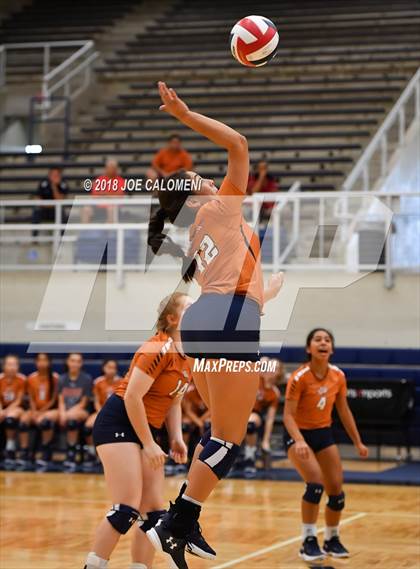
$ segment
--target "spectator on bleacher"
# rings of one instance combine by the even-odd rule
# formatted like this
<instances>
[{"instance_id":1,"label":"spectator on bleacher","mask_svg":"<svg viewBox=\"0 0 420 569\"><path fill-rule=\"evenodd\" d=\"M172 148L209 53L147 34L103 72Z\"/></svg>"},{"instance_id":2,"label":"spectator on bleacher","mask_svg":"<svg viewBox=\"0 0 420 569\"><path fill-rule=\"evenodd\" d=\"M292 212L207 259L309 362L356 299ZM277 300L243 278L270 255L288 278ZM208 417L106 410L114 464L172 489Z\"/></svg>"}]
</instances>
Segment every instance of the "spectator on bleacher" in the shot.
<instances>
[{"instance_id":1,"label":"spectator on bleacher","mask_svg":"<svg viewBox=\"0 0 420 569\"><path fill-rule=\"evenodd\" d=\"M119 165L116 159L108 158L105 163L104 172L93 181L92 188L89 197L94 198L121 198L125 195L124 191L125 179L119 175ZM117 216L118 208L114 206L106 204L99 204L94 206L86 206L82 209L81 218L82 223L113 223L117 221Z\"/></svg>"},{"instance_id":2,"label":"spectator on bleacher","mask_svg":"<svg viewBox=\"0 0 420 569\"><path fill-rule=\"evenodd\" d=\"M258 435L261 434L261 451L268 456L271 451L270 441L276 415L280 400L280 393L276 385L277 372L265 371L260 373L260 384L257 393L256 401L248 423L244 452L244 462L243 464L245 477L251 477L255 476L256 470L256 460L258 439ZM270 361L269 358L261 358L261 361Z\"/></svg>"},{"instance_id":3,"label":"spectator on bleacher","mask_svg":"<svg viewBox=\"0 0 420 569\"><path fill-rule=\"evenodd\" d=\"M65 461L64 466L70 470L74 470L76 465L76 453L81 427L86 420L89 414L87 408L92 396L92 380L91 376L82 370L83 362L82 354L77 353L70 353L66 360L66 365L67 371L59 377L58 390L58 409L49 411L45 414L45 418L53 423L59 423L60 427L66 431L67 449L67 457Z\"/></svg>"},{"instance_id":4,"label":"spectator on bleacher","mask_svg":"<svg viewBox=\"0 0 420 569\"><path fill-rule=\"evenodd\" d=\"M41 446L42 458L39 462L39 466L43 466L43 464L49 460L49 447L53 435L52 424L46 417L47 412L56 406L57 400L58 374L52 370L52 364L50 355L46 353L38 353L35 359L36 371L29 375L27 381L27 391L29 398L29 409L24 412L20 419L20 467L25 468L31 459L29 445L29 431L32 426L36 426L41 432Z\"/></svg>"},{"instance_id":5,"label":"spectator on bleacher","mask_svg":"<svg viewBox=\"0 0 420 569\"><path fill-rule=\"evenodd\" d=\"M158 151L153 158L152 163L146 174L147 178L154 180L160 177L164 177L180 170L192 170L193 166L193 161L191 155L183 147L181 137L175 133L169 136L167 145Z\"/></svg>"},{"instance_id":6,"label":"spectator on bleacher","mask_svg":"<svg viewBox=\"0 0 420 569\"><path fill-rule=\"evenodd\" d=\"M0 375L0 424L4 425L6 437L5 457L5 467L12 467L16 457L17 431L20 418L24 412L22 407L26 386L26 378L23 374L19 373L19 358L15 355L10 354L5 356L3 366L3 371Z\"/></svg>"},{"instance_id":7,"label":"spectator on bleacher","mask_svg":"<svg viewBox=\"0 0 420 569\"><path fill-rule=\"evenodd\" d=\"M252 195L255 193L269 193L278 192L280 188L276 180L269 172L269 166L267 162L261 159L255 166L249 177L247 191L247 195ZM269 219L273 208L276 202L270 202L264 201L260 213L260 219L265 220Z\"/></svg>"},{"instance_id":8,"label":"spectator on bleacher","mask_svg":"<svg viewBox=\"0 0 420 569\"><path fill-rule=\"evenodd\" d=\"M68 194L68 187L66 183L62 178L62 169L55 167L49 170L47 178L41 181L38 187L36 195L36 199L43 200L62 200L67 198ZM39 206L34 208L32 214L32 224L45 223L51 223L55 222L55 208L52 206ZM67 218L62 208L60 223L66 223ZM32 233L33 237L38 235L38 231L34 230Z\"/></svg>"},{"instance_id":9,"label":"spectator on bleacher","mask_svg":"<svg viewBox=\"0 0 420 569\"><path fill-rule=\"evenodd\" d=\"M84 428L85 439L84 456L84 466L87 468L93 466L96 461L96 454L92 438L92 430L97 415L107 400L114 392L114 388L122 378L118 374L118 365L115 359L108 359L103 362L102 369L103 374L95 379L93 383L94 412L87 418Z\"/></svg>"}]
</instances>

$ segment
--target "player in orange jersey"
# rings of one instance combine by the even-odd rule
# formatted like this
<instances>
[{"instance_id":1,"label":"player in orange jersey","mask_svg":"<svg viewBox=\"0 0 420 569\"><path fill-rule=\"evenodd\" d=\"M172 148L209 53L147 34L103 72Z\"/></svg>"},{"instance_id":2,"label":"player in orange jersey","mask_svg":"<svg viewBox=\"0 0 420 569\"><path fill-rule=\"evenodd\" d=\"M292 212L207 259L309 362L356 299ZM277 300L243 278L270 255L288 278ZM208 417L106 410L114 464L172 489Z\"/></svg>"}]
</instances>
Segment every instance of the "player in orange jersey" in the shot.
<instances>
[{"instance_id":1,"label":"player in orange jersey","mask_svg":"<svg viewBox=\"0 0 420 569\"><path fill-rule=\"evenodd\" d=\"M29 464L30 459L29 444L29 430L31 426L35 426L41 430L42 440L41 447L42 457L37 466L43 465L43 461L47 462L49 459L49 447L53 434L53 425L46 417L46 412L55 407L57 403L57 396L58 374L53 371L51 365L51 359L48 353L38 353L35 359L36 371L29 375L27 381L27 391L29 398L29 409L23 413L20 419L20 468L26 468Z\"/></svg>"},{"instance_id":2,"label":"player in orange jersey","mask_svg":"<svg viewBox=\"0 0 420 569\"><path fill-rule=\"evenodd\" d=\"M3 371L0 375L0 424L3 423L6 435L5 464L6 468L13 468L16 456L16 434L20 419L23 413L22 403L26 387L26 377L19 373L19 358L14 355L5 355L3 366Z\"/></svg>"},{"instance_id":3,"label":"player in orange jersey","mask_svg":"<svg viewBox=\"0 0 420 569\"><path fill-rule=\"evenodd\" d=\"M270 444L271 435L273 430L276 413L279 405L280 397L280 392L275 384L277 379L278 373L277 371L267 371L261 372L260 379L260 383L254 407L248 422L244 453L245 453L243 466L245 478L250 478L255 477L256 471L255 463L257 450L258 435L259 431L262 435L261 448L264 454L268 455L271 449ZM270 362L269 358L263 358L260 360ZM278 360L272 360L274 364Z\"/></svg>"},{"instance_id":4,"label":"player in orange jersey","mask_svg":"<svg viewBox=\"0 0 420 569\"><path fill-rule=\"evenodd\" d=\"M95 412L90 415L86 421L84 427L85 442L84 453L84 470L90 470L96 461L96 455L92 437L93 426L98 413L102 408L107 400L114 392L116 386L121 379L118 373L118 365L115 359L108 359L103 362L102 369L103 374L95 379L93 383L93 395Z\"/></svg>"},{"instance_id":5,"label":"player in orange jersey","mask_svg":"<svg viewBox=\"0 0 420 569\"><path fill-rule=\"evenodd\" d=\"M164 423L168 430L171 455L177 463L185 463L187 459L187 450L182 438L181 417L181 400L191 379L191 374L187 359L182 351L178 326L182 314L191 303L191 298L182 293L175 293L161 301L156 334L143 344L134 356L128 372L98 414L93 430L94 443L104 468L106 483L114 505L98 527L92 550L87 557L85 569L103 569L107 567L109 557L117 544L121 535L126 533L138 519L140 524L134 530L132 541L132 569L147 569L152 566L154 550L144 533L165 513L163 501L164 466L166 455L158 443L159 435Z\"/></svg>"},{"instance_id":6,"label":"player in orange jersey","mask_svg":"<svg viewBox=\"0 0 420 569\"><path fill-rule=\"evenodd\" d=\"M148 536L157 550L169 557L173 567L183 569L187 567L184 554L188 544L187 536L199 518L201 507L219 481L227 475L238 454L254 402L259 382L259 375L253 364L248 370L243 367L248 361L252 364L259 359L259 335L261 314L264 302L277 295L282 283L282 274L273 276L269 288L264 292L259 239L242 216L242 204L246 194L249 170L249 156L246 138L225 124L190 110L174 91L160 81L161 109L218 146L228 150L227 175L218 191L213 181L204 179L196 172L180 172L165 178L163 190L158 192L160 208L150 220L148 242L155 254L167 253L183 258L183 278L188 282L195 278L201 288L201 297L185 312L181 326L182 345L193 366L196 359L206 358L207 370L194 372L194 380L204 401L211 412L212 422L211 432L202 437L189 473L187 488L183 487L172 508L159 524L148 531ZM165 219L176 225L190 228L190 244L188 255L163 233ZM219 363L224 359L230 365L222 370ZM168 191L175 186L180 191Z\"/></svg>"},{"instance_id":7,"label":"player in orange jersey","mask_svg":"<svg viewBox=\"0 0 420 569\"><path fill-rule=\"evenodd\" d=\"M302 501L303 541L300 556L307 562L320 561L328 554L334 557L348 557L348 552L339 540L339 523L344 504L343 480L342 467L339 452L332 435L332 412L335 405L343 426L362 458L368 457L368 449L362 442L353 416L347 403L345 374L338 368L328 362L334 350L334 338L331 332L322 328L316 328L308 334L306 346L309 362L292 373L287 386L284 414L285 436L285 444L289 458L306 484L306 489ZM319 511L319 504L325 487L328 497L325 512L325 540L323 550L318 546L316 524Z\"/></svg>"}]
</instances>

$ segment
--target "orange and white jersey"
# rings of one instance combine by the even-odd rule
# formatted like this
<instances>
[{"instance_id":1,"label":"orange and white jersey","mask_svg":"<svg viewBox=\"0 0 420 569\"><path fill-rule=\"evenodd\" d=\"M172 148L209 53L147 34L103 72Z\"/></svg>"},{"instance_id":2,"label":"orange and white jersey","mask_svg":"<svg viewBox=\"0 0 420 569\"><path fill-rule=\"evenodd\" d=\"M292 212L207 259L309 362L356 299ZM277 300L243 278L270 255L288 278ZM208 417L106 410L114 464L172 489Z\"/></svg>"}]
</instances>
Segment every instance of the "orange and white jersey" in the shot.
<instances>
[{"instance_id":1,"label":"orange and white jersey","mask_svg":"<svg viewBox=\"0 0 420 569\"><path fill-rule=\"evenodd\" d=\"M6 408L25 392L26 386L26 376L20 373L16 374L11 380L7 378L4 373L0 373L0 404L2 408Z\"/></svg>"},{"instance_id":2,"label":"orange and white jersey","mask_svg":"<svg viewBox=\"0 0 420 569\"><path fill-rule=\"evenodd\" d=\"M332 422L332 413L336 398L338 393L347 394L346 379L344 373L336 366L329 364L328 371L325 377L322 379L315 377L308 364L302 366L292 373L288 381L286 392L286 399L290 400L294 400L298 402L295 418L298 427L302 429L315 429L329 427Z\"/></svg>"},{"instance_id":3,"label":"orange and white jersey","mask_svg":"<svg viewBox=\"0 0 420 569\"><path fill-rule=\"evenodd\" d=\"M192 381L188 387L188 389L184 397L184 401L188 401L190 403L192 410L196 415L201 416L207 411L207 407L201 397L196 387Z\"/></svg>"},{"instance_id":4,"label":"orange and white jersey","mask_svg":"<svg viewBox=\"0 0 420 569\"><path fill-rule=\"evenodd\" d=\"M108 398L114 393L115 389L118 384L123 378L116 376L113 383L109 383L104 375L98 377L94 380L93 387L93 393L95 397L98 401L100 407L102 408Z\"/></svg>"},{"instance_id":5,"label":"orange and white jersey","mask_svg":"<svg viewBox=\"0 0 420 569\"><path fill-rule=\"evenodd\" d=\"M163 424L170 407L176 398L182 398L188 388L191 377L191 373L186 357L177 352L172 339L167 333L160 331L146 342L142 346L133 357L129 370L124 379L119 382L115 389L115 393L123 398L133 370L136 367L154 379L150 388L143 398L145 408L148 421L153 427L160 428Z\"/></svg>"},{"instance_id":6,"label":"orange and white jersey","mask_svg":"<svg viewBox=\"0 0 420 569\"><path fill-rule=\"evenodd\" d=\"M253 411L257 413L261 413L268 408L273 406L278 407L280 399L280 392L276 386L265 387L263 380L261 378L259 388L257 394L256 401L254 405Z\"/></svg>"},{"instance_id":7,"label":"orange and white jersey","mask_svg":"<svg viewBox=\"0 0 420 569\"><path fill-rule=\"evenodd\" d=\"M242 202L246 195L234 186L226 177L217 194L217 198L211 200L200 208L197 214L195 222L190 229L190 244L189 255L195 258L198 268L195 275L203 293L230 294L239 294L246 295L254 300L262 307L264 288L260 256L260 242L258 237L252 230L245 220L242 214Z\"/></svg>"},{"instance_id":8,"label":"orange and white jersey","mask_svg":"<svg viewBox=\"0 0 420 569\"><path fill-rule=\"evenodd\" d=\"M50 390L50 382L48 377L40 374L36 371L28 376L27 385L27 390L31 399L34 403L37 410L41 409L45 405L51 401L55 389L57 389L58 381L58 374L54 372L52 375L54 389Z\"/></svg>"}]
</instances>

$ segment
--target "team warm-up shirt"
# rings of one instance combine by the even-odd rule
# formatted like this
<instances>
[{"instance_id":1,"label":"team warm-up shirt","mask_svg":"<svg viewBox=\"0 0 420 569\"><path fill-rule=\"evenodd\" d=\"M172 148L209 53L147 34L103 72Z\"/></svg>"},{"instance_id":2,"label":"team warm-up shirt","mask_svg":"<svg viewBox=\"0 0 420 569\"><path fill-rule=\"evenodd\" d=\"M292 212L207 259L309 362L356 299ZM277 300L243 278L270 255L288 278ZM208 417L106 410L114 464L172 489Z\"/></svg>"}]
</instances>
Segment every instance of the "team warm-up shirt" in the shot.
<instances>
[{"instance_id":1,"label":"team warm-up shirt","mask_svg":"<svg viewBox=\"0 0 420 569\"><path fill-rule=\"evenodd\" d=\"M186 358L176 351L171 337L161 331L144 343L134 356L127 374L115 389L115 393L123 399L133 369L136 367L154 379L150 388L143 398L145 408L148 421L152 426L158 428L162 427L169 409L172 405L175 398L182 398L191 379L191 373Z\"/></svg>"},{"instance_id":2,"label":"team warm-up shirt","mask_svg":"<svg viewBox=\"0 0 420 569\"><path fill-rule=\"evenodd\" d=\"M213 199L201 207L197 214L195 222L190 229L190 243L189 256L195 256L198 267L195 276L202 289L202 293L231 294L241 294L246 295L254 300L262 307L263 303L263 279L260 261L260 242L258 237L246 222L242 214L242 202L246 195L225 178L217 194L220 199Z\"/></svg>"},{"instance_id":3,"label":"team warm-up shirt","mask_svg":"<svg viewBox=\"0 0 420 569\"><path fill-rule=\"evenodd\" d=\"M39 374L37 371L29 375L27 382L27 389L30 396L35 405L36 409L40 409L50 402L55 392L50 390L50 382L47 376ZM54 371L53 376L53 383L54 389L57 385L59 376Z\"/></svg>"},{"instance_id":4,"label":"team warm-up shirt","mask_svg":"<svg viewBox=\"0 0 420 569\"><path fill-rule=\"evenodd\" d=\"M6 408L17 399L20 395L24 393L26 386L26 376L22 374L18 373L11 381L7 379L3 372L0 375L0 403L2 408Z\"/></svg>"},{"instance_id":5,"label":"team warm-up shirt","mask_svg":"<svg viewBox=\"0 0 420 569\"><path fill-rule=\"evenodd\" d=\"M106 401L114 391L118 383L122 379L118 376L114 377L114 382L110 384L103 375L95 379L93 385L93 391L94 395L98 400L100 407L103 407Z\"/></svg>"},{"instance_id":6,"label":"team warm-up shirt","mask_svg":"<svg viewBox=\"0 0 420 569\"><path fill-rule=\"evenodd\" d=\"M84 372L81 372L76 380L71 380L67 373L61 375L59 379L59 389L58 387L59 394L63 396L64 400L65 408L68 409L79 403L84 396L90 398L92 394L92 379L90 375Z\"/></svg>"},{"instance_id":7,"label":"team warm-up shirt","mask_svg":"<svg viewBox=\"0 0 420 569\"><path fill-rule=\"evenodd\" d=\"M181 169L188 170L192 170L193 162L191 156L187 151L183 149L175 150L164 148L157 152L152 161L152 165L162 171L167 175L171 174Z\"/></svg>"},{"instance_id":8,"label":"team warm-up shirt","mask_svg":"<svg viewBox=\"0 0 420 569\"><path fill-rule=\"evenodd\" d=\"M332 422L332 413L337 394L342 393L346 396L347 391L345 374L337 367L330 364L327 375L322 380L315 377L310 369L309 365L303 365L291 374L287 385L286 394L286 399L298 401L297 411L295 417L297 425L301 429L315 429L329 427Z\"/></svg>"},{"instance_id":9,"label":"team warm-up shirt","mask_svg":"<svg viewBox=\"0 0 420 569\"><path fill-rule=\"evenodd\" d=\"M199 416L203 414L208 410L204 402L200 396L198 391L194 384L195 383L190 383L187 391L184 397L184 400L188 401L191 405L192 410L195 414Z\"/></svg>"},{"instance_id":10,"label":"team warm-up shirt","mask_svg":"<svg viewBox=\"0 0 420 569\"><path fill-rule=\"evenodd\" d=\"M275 406L277 409L280 399L280 393L277 386L265 387L264 383L261 379L259 388L257 392L256 402L254 406L253 411L257 413L261 413L270 407Z\"/></svg>"}]
</instances>

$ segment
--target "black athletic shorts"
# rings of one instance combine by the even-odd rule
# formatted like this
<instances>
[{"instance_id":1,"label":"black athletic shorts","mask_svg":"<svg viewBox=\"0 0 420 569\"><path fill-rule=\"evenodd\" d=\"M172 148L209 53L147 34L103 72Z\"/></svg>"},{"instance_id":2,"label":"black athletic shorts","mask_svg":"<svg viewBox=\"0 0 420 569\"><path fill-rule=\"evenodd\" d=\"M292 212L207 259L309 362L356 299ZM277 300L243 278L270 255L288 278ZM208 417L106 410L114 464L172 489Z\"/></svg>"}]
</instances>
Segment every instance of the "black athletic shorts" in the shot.
<instances>
[{"instance_id":1,"label":"black athletic shorts","mask_svg":"<svg viewBox=\"0 0 420 569\"><path fill-rule=\"evenodd\" d=\"M260 308L257 302L244 295L211 293L201 295L198 300L187 309L181 321L181 336L184 353L191 357L235 360L244 361L258 361L260 357L259 353L260 331Z\"/></svg>"},{"instance_id":2,"label":"black athletic shorts","mask_svg":"<svg viewBox=\"0 0 420 569\"><path fill-rule=\"evenodd\" d=\"M112 394L107 400L105 404L98 414L93 427L93 440L96 447L103 444L133 442L144 448L134 429L128 417L123 399L116 394ZM158 429L149 425L154 439L157 441L161 434L162 429Z\"/></svg>"},{"instance_id":3,"label":"black athletic shorts","mask_svg":"<svg viewBox=\"0 0 420 569\"><path fill-rule=\"evenodd\" d=\"M313 429L306 430L304 429L300 429L300 433L301 432L305 441L312 450L316 453L332 445L336 444L334 440L332 430L330 426L325 428ZM284 433L284 445L287 451L296 442L289 434L285 428Z\"/></svg>"}]
</instances>

